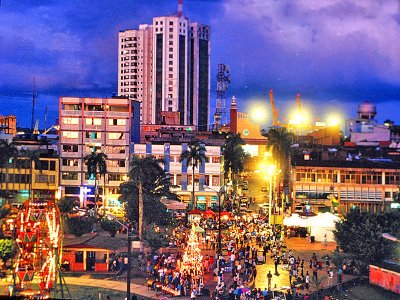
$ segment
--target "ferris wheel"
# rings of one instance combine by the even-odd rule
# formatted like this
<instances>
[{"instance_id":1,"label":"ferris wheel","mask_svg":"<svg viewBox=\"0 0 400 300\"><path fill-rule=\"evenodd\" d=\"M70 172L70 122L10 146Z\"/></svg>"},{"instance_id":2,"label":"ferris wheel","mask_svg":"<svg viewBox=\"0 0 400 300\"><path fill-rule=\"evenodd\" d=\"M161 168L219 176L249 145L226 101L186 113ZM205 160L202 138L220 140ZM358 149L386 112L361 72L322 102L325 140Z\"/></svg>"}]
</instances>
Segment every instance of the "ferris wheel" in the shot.
<instances>
[{"instance_id":1,"label":"ferris wheel","mask_svg":"<svg viewBox=\"0 0 400 300\"><path fill-rule=\"evenodd\" d=\"M17 289L21 291L21 294L38 293L42 295L48 294L56 282L59 262L59 258L61 246L60 227L60 216L59 209L53 201L26 201L16 220L16 242L18 249L14 271L15 277L15 284ZM35 288L33 282L37 282L39 288Z\"/></svg>"}]
</instances>

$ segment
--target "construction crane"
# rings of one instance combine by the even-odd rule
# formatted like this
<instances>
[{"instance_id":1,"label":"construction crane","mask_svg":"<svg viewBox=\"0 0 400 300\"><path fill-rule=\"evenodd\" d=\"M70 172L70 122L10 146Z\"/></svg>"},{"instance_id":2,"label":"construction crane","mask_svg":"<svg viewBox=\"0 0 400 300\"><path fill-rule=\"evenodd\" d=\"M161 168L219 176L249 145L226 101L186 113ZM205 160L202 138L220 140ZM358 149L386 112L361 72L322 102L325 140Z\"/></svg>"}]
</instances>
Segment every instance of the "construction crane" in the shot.
<instances>
[{"instance_id":1,"label":"construction crane","mask_svg":"<svg viewBox=\"0 0 400 300\"><path fill-rule=\"evenodd\" d=\"M296 99L298 107L298 111L301 112L301 103L300 96L299 92L296 96Z\"/></svg>"},{"instance_id":2,"label":"construction crane","mask_svg":"<svg viewBox=\"0 0 400 300\"><path fill-rule=\"evenodd\" d=\"M279 111L278 110L275 106L274 100L273 91L274 90L270 89L269 94L269 96L271 107L273 119L272 126L280 126L280 124L278 120Z\"/></svg>"}]
</instances>

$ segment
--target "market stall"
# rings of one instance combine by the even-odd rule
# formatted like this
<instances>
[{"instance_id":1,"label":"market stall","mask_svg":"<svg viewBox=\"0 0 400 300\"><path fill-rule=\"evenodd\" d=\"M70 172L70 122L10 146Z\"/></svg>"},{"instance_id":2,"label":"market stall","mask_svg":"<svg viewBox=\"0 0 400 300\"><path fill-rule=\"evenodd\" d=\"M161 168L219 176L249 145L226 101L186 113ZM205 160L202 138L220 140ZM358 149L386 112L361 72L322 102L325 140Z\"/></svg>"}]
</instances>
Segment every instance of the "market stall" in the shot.
<instances>
[{"instance_id":1,"label":"market stall","mask_svg":"<svg viewBox=\"0 0 400 300\"><path fill-rule=\"evenodd\" d=\"M308 218L307 221L308 226L310 229L310 235L315 237L315 241L323 241L326 234L326 241L335 241L333 231L335 228L335 223L341 220L340 218L329 212L324 212L326 213L321 213L313 217Z\"/></svg>"}]
</instances>

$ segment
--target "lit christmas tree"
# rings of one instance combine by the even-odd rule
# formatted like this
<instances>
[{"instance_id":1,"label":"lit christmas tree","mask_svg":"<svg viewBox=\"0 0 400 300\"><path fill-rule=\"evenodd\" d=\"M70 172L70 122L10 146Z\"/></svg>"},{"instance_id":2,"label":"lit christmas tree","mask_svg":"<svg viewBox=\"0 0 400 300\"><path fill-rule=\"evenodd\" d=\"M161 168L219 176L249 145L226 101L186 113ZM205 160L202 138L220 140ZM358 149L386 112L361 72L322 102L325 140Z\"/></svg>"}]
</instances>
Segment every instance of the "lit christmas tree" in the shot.
<instances>
[{"instance_id":1,"label":"lit christmas tree","mask_svg":"<svg viewBox=\"0 0 400 300\"><path fill-rule=\"evenodd\" d=\"M200 250L199 245L198 237L195 232L195 226L193 225L188 239L186 248L182 258L182 262L180 270L183 275L189 275L195 278L203 275L202 262L203 257Z\"/></svg>"}]
</instances>

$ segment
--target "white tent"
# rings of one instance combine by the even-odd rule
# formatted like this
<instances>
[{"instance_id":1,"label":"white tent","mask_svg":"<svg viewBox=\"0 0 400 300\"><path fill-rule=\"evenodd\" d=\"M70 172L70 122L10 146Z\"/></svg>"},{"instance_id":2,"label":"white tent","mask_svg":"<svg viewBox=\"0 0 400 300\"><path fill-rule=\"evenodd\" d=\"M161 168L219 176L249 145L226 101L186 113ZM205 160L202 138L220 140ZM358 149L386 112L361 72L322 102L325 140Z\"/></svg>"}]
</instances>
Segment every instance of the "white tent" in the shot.
<instances>
[{"instance_id":1,"label":"white tent","mask_svg":"<svg viewBox=\"0 0 400 300\"><path fill-rule=\"evenodd\" d=\"M309 226L307 224L307 220L300 217L299 214L292 214L289 218L285 218L283 221L283 225L288 226L292 226L305 227Z\"/></svg>"},{"instance_id":2,"label":"white tent","mask_svg":"<svg viewBox=\"0 0 400 300\"><path fill-rule=\"evenodd\" d=\"M334 238L333 231L335 228L335 222L341 221L340 220L340 218L336 216L329 212L324 212L326 213L321 213L313 217L308 218L307 221L307 226L310 227L310 231L311 231L310 235L315 236L315 240L318 241L323 241L325 234L327 237L327 241L334 241Z\"/></svg>"}]
</instances>

